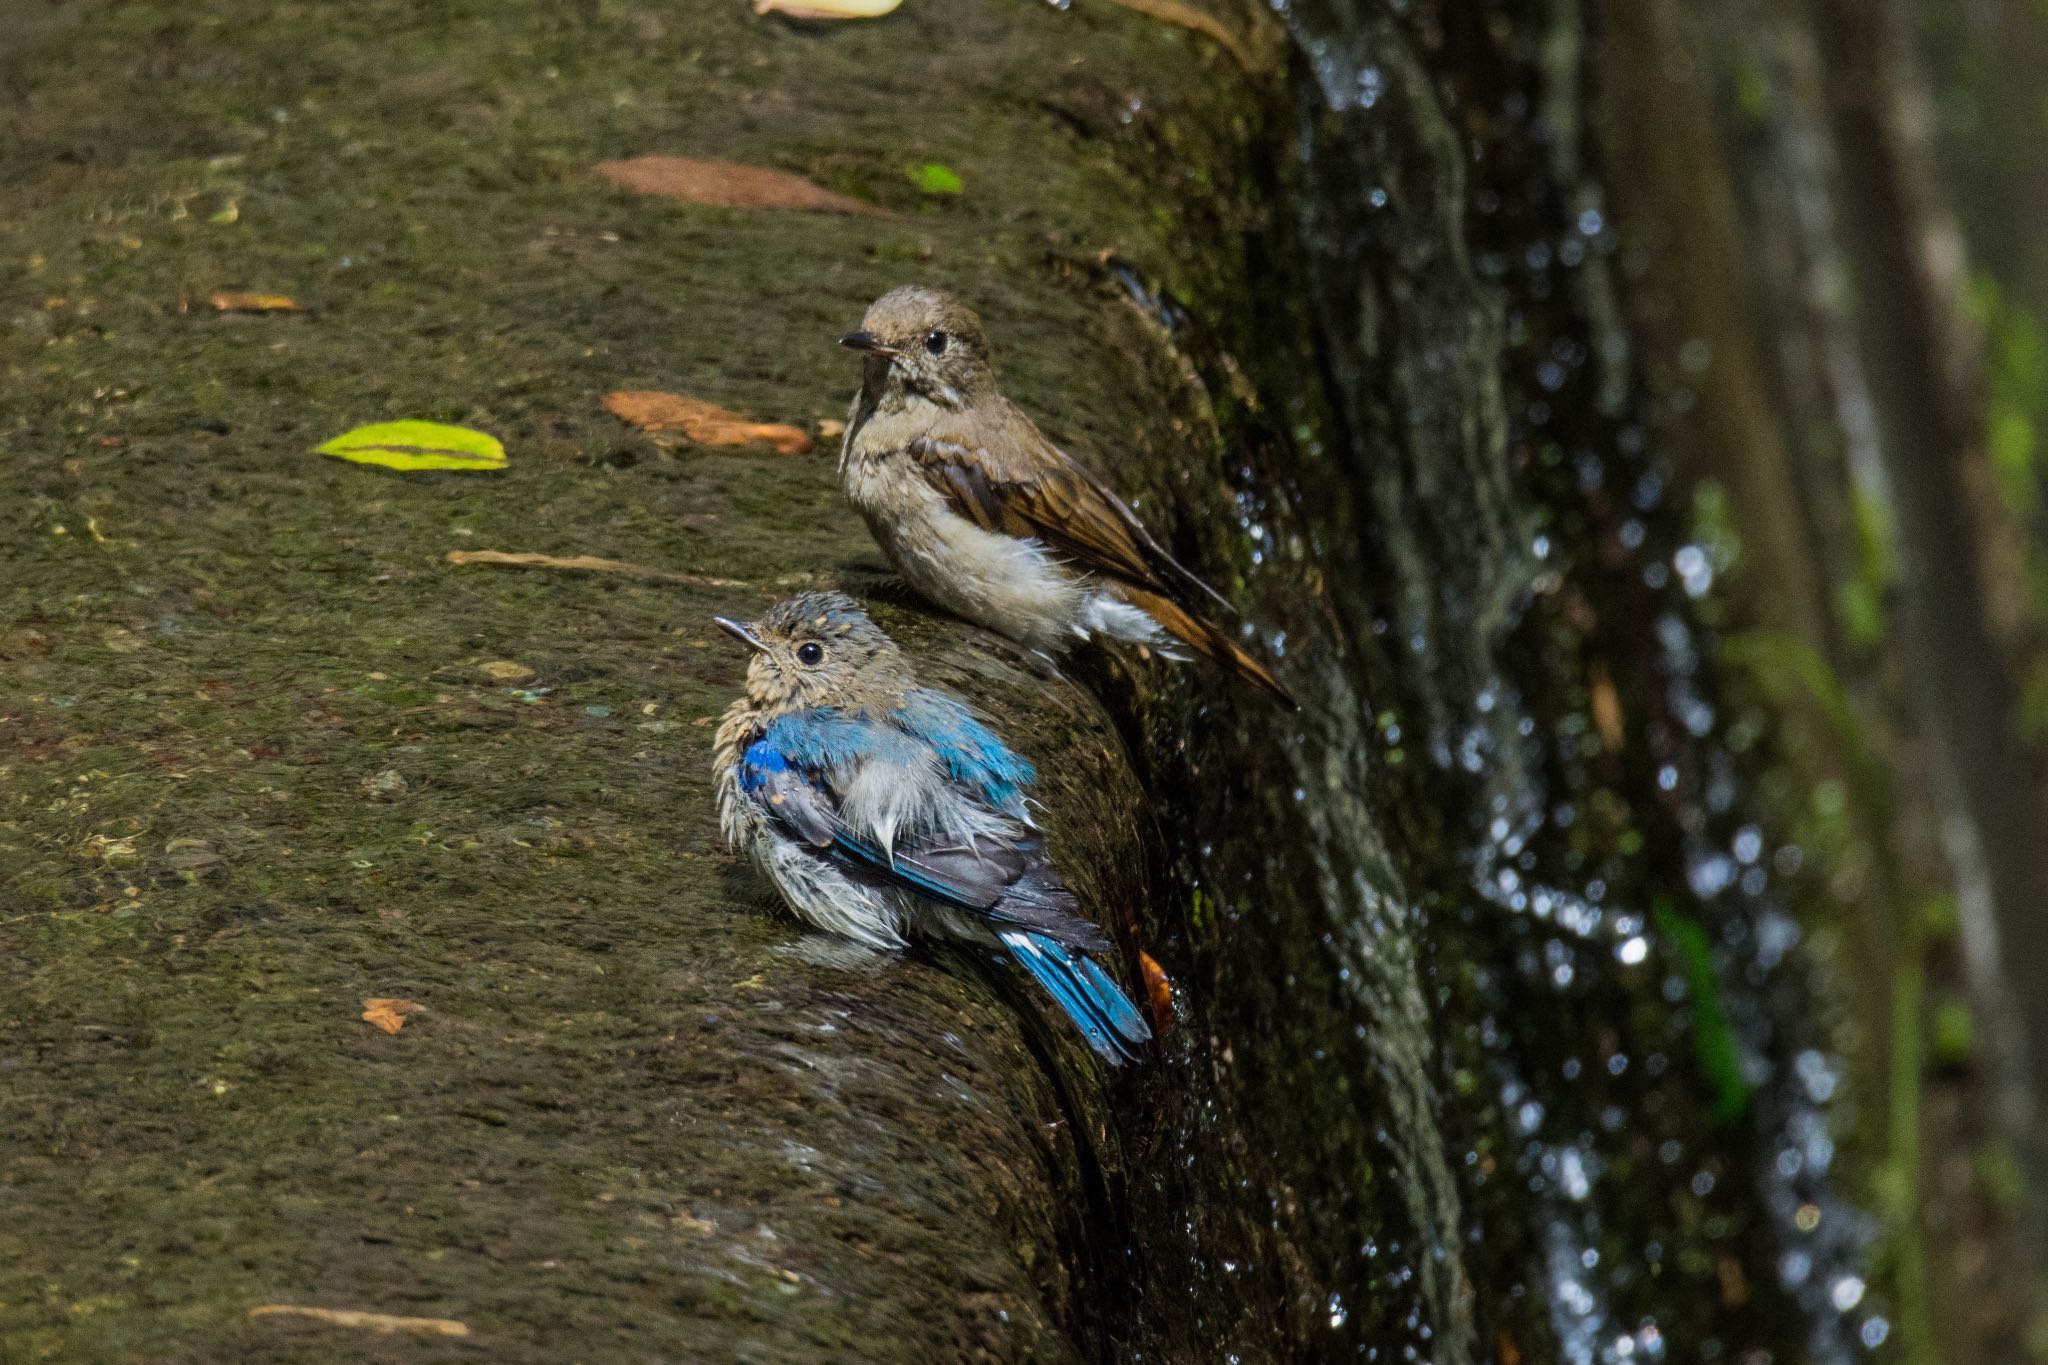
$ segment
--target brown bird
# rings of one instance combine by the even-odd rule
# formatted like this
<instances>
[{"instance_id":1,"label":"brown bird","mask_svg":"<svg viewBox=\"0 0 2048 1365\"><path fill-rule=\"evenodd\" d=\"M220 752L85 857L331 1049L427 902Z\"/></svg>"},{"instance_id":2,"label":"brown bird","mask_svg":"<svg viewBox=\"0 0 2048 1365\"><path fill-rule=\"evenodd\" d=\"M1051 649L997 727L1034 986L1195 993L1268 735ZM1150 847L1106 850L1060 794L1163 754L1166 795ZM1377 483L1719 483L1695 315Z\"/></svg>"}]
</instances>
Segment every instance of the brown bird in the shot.
<instances>
[{"instance_id":1,"label":"brown bird","mask_svg":"<svg viewBox=\"0 0 2048 1365\"><path fill-rule=\"evenodd\" d=\"M1076 640L1108 635L1185 659L1179 644L1208 657L1288 704L1295 702L1268 670L1202 614L1230 604L1172 557L1117 495L1053 444L997 387L984 330L977 314L945 292L905 285L882 296L841 344L865 354L863 382L849 416L839 463L841 485L902 577L934 603L1055 658Z\"/></svg>"}]
</instances>

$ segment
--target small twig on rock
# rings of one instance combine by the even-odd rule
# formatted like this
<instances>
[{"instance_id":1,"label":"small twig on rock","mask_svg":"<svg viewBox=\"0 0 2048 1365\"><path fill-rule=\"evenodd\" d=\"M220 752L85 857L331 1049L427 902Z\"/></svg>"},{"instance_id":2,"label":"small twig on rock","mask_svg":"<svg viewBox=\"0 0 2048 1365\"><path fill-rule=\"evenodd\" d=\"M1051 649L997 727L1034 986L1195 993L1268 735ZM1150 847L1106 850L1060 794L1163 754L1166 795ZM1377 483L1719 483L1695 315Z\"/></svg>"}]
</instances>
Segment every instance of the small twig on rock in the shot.
<instances>
[{"instance_id":1,"label":"small twig on rock","mask_svg":"<svg viewBox=\"0 0 2048 1365\"><path fill-rule=\"evenodd\" d=\"M386 1334L397 1333L460 1338L471 1336L470 1328L459 1320L401 1316L358 1310L345 1310L293 1305L260 1305L249 1310L250 1318L293 1317L314 1320L337 1326L359 1328Z\"/></svg>"},{"instance_id":2,"label":"small twig on rock","mask_svg":"<svg viewBox=\"0 0 2048 1365\"><path fill-rule=\"evenodd\" d=\"M619 574L651 581L680 583L708 587L737 588L753 586L741 580L681 573L586 555L562 557L536 553L455 550L445 553L446 562L458 565L488 565L558 569L572 571Z\"/></svg>"}]
</instances>

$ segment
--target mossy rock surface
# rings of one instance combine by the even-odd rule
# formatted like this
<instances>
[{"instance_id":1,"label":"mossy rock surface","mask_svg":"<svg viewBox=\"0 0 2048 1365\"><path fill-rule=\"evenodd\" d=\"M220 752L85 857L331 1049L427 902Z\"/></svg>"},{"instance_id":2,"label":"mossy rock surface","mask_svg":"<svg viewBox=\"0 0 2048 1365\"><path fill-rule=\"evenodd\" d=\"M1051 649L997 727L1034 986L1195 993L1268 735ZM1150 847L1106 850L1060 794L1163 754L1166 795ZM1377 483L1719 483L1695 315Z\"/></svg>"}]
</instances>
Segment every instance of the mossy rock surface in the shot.
<instances>
[{"instance_id":1,"label":"mossy rock surface","mask_svg":"<svg viewBox=\"0 0 2048 1365\"><path fill-rule=\"evenodd\" d=\"M823 582L883 591L881 611L938 680L974 694L1044 768L1054 841L1077 884L1128 943L1139 921L1140 802L1119 740L1083 690L898 595L834 483L830 439L807 457L652 439L602 409L606 391L665 388L808 429L844 413L858 369L834 344L873 296L910 278L957 286L984 308L1017 390L1071 437L1119 436L1149 377L1115 350L1095 283L1060 279L1059 260L1159 241L1161 226L1083 126L1114 128L1128 78L1196 91L1228 69L1190 38L1118 13L1061 15L1040 4L918 5L885 22L823 30L752 18L744 5L68 5L0 17L0 177L11 187L0 251L0 1169L0 1359L1067 1359L1075 1349L1077 1242L1122 1162L1093 1059L995 964L967 955L870 958L800 933L716 844L708 767L711 720L736 691L743 661L708 621ZM597 161L660 151L785 168L888 209L890 218L700 208L616 191L585 173ZM503 474L394 474L314 456L312 446L357 424L400 417L464 423L505 441ZM739 587L449 565L451 550L595 554ZM469 1339L387 1337L248 1311L279 1302L461 1320ZM216 314L207 299L225 288L289 294L300 313ZM372 996L427 1006L390 1037L358 1018ZM965 193L927 199L905 170L932 161L957 171Z\"/></svg>"}]
</instances>

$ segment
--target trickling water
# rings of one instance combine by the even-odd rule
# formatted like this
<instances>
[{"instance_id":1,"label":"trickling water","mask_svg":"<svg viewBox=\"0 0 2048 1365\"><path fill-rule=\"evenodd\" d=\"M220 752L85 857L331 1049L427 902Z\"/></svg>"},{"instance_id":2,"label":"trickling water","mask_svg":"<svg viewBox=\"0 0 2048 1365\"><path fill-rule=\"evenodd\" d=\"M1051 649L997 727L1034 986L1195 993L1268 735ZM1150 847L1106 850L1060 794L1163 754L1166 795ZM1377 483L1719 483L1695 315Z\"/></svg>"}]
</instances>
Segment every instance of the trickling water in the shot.
<instances>
[{"instance_id":1,"label":"trickling water","mask_svg":"<svg viewBox=\"0 0 2048 1365\"><path fill-rule=\"evenodd\" d=\"M1706 1200L1717 1182L1711 1167L1749 1161L1748 1191L1773 1220L1781 1284L1807 1317L1809 1359L1847 1358L1862 1284L1849 1270L1867 1225L1828 1191L1829 1141L1818 1102L1785 1066L1786 1032L1799 1029L1804 982L1786 955L1798 933L1758 865L1762 834L1743 819L1740 762L1720 738L1685 600L1704 592L1710 572L1698 547L1664 548L1675 531L1662 474L1646 457L1656 417L1627 369L1625 338L1603 333L1599 315L1612 241L1596 208L1570 213L1549 181L1578 161L1545 145L1566 136L1538 79L1472 85L1470 98L1491 99L1492 146L1474 146L1479 214L1469 231L1478 270L1464 272L1459 244L1394 241L1377 185L1360 200L1357 178L1322 173L1332 163L1361 172L1386 156L1391 133L1349 89L1404 60L1410 35L1353 7L1304 3L1287 14L1325 99L1303 118L1311 202L1304 209L1310 282L1321 296L1333 407L1355 415L1354 445L1377 473L1374 497L1383 519L1454 518L1484 552L1456 565L1416 556L1413 539L1388 537L1388 566L1409 588L1401 631L1438 644L1409 687L1433 711L1435 766L1467 811L1471 888L1486 906L1556 926L1513 954L1513 969L1474 977L1481 1006L1522 1016L1519 1045L1497 1029L1488 1062L1524 1141L1519 1157L1539 1234L1552 1330L1567 1360L1629 1359L1657 1306L1627 1257L1599 1251L1642 1240L1613 1234L1641 1218L1641 1189L1605 1186L1626 1167L1658 1088L1650 1066L1629 1081L1626 1051L1610 1054L1597 1103L1568 1098L1590 1080L1574 1056L1546 1083L1528 1075L1530 1059L1595 1043L1593 1038L1538 1039L1515 977L1568 1002L1635 995L1654 947L1664 971L1680 970L1691 924L1720 930L1690 974L1714 1001L1691 1001L1694 1032L1726 1030L1722 1134L1684 1135L1711 1149L1684 1192ZM1449 496L1387 453L1444 458L1413 439L1429 412L1387 422L1368 409L1405 340L1379 297L1394 291L1373 276L1392 246L1394 258L1432 262L1436 290L1469 298L1464 342L1506 338L1502 350L1421 350L1419 369L1437 380L1466 371L1440 404L1469 403L1478 415L1438 427L1473 478L1469 497ZM1560 785L1573 797L1618 791L1643 829L1624 835L1580 895L1568 886L1586 859L1582 835L1553 821ZM1591 744L1571 706L1524 699L1561 681L1536 653L1545 634L1582 652L1634 650L1590 681ZM1397 197L1444 215L1465 211L1461 157ZM1500 36L1462 35L1472 54L1530 53L1557 35ZM1452 120L1418 74L1407 81L1412 121ZM1648 712L1637 755L1623 723L1599 713L1633 704ZM1636 1023L1667 1054L1684 1046L1671 1019ZM1546 582L1535 544L1558 539L1563 578ZM1500 919L1479 912L1466 920L1486 940L1501 933ZM1636 679L1630 696L1615 687L1623 669ZM1425 217L1404 230L1425 237L1434 225ZM1617 773L1588 771L1592 754Z\"/></svg>"},{"instance_id":2,"label":"trickling water","mask_svg":"<svg viewBox=\"0 0 2048 1365\"><path fill-rule=\"evenodd\" d=\"M1833 1191L1838 1065L1816 1035L1793 898L1808 895L1799 848L1774 844L1751 796L1760 727L1723 703L1695 603L1713 588L1714 551L1688 539L1657 456L1660 422L1616 320L1615 237L1577 144L1571 7L1537 33L1449 7L1273 0L1296 44L1295 117L1267 288L1283 305L1216 339L1129 276L1125 286L1218 388L1242 366L1262 402L1225 434L1249 450L1235 489L1261 622L1281 630L1307 710L1281 726L1262 714L1211 715L1154 789L1183 792L1166 825L1232 832L1185 852L1192 1019L1178 1045L1197 1082L1168 1127L1182 1161L1138 1203L1255 1207L1256 1225L1182 1217L1177 1238L1141 1237L1150 1298L1193 1289L1200 1343L1257 1358L1633 1360L1857 1357L1889 1332L1857 1267L1872 1226ZM1255 1329L1240 1271L1287 1308ZM1156 717L1152 751L1169 752L1182 717ZM1242 1150L1208 1150L1223 1131L1247 1135Z\"/></svg>"}]
</instances>

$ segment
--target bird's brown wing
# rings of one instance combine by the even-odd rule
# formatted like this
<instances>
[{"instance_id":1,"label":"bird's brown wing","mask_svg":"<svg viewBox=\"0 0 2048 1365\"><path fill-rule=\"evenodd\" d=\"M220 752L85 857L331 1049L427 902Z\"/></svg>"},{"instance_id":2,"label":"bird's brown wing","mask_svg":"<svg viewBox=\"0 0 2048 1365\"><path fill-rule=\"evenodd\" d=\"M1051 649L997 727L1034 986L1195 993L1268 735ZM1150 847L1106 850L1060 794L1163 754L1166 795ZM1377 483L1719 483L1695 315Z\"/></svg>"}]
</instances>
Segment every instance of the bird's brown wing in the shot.
<instances>
[{"instance_id":1,"label":"bird's brown wing","mask_svg":"<svg viewBox=\"0 0 2048 1365\"><path fill-rule=\"evenodd\" d=\"M961 515L987 530L1040 540L1089 569L1120 582L1125 598L1185 644L1294 707L1295 701L1267 669L1196 610L1209 600L1229 608L1229 603L1171 557L1145 530L1133 512L1116 496L1019 418L1026 432L1022 440L1014 428L1000 441L983 445L962 439L923 437L912 440L907 449L923 473Z\"/></svg>"},{"instance_id":2,"label":"bird's brown wing","mask_svg":"<svg viewBox=\"0 0 2048 1365\"><path fill-rule=\"evenodd\" d=\"M926 476L962 515L984 528L1023 538L1037 538L1092 571L1191 607L1199 603L1230 609L1228 601L1178 562L1156 542L1129 507L1085 469L1056 448L1020 416L993 443L948 436L916 438L908 451Z\"/></svg>"}]
</instances>

